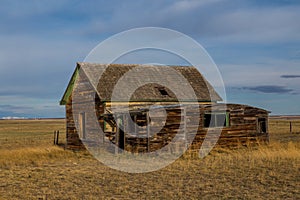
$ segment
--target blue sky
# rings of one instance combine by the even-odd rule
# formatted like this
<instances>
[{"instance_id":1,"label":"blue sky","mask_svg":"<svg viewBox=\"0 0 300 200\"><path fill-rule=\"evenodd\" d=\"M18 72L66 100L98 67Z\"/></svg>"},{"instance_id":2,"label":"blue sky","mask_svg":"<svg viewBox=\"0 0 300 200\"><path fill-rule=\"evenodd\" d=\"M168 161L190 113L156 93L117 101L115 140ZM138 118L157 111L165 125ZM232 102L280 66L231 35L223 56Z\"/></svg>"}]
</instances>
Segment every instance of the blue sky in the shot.
<instances>
[{"instance_id":1,"label":"blue sky","mask_svg":"<svg viewBox=\"0 0 300 200\"><path fill-rule=\"evenodd\" d=\"M223 77L227 92L227 101L235 103L241 103L266 108L274 114L300 114L300 22L300 1L259 0L242 0L238 1L230 0L174 1L89 1L70 0L50 1L33 0L23 1L2 0L0 10L0 117L10 116L31 117L64 117L64 109L58 103L65 89L77 61L82 61L89 52L100 42L112 35L133 28L151 26L169 28L179 31L195 39L206 49L216 63Z\"/></svg>"}]
</instances>

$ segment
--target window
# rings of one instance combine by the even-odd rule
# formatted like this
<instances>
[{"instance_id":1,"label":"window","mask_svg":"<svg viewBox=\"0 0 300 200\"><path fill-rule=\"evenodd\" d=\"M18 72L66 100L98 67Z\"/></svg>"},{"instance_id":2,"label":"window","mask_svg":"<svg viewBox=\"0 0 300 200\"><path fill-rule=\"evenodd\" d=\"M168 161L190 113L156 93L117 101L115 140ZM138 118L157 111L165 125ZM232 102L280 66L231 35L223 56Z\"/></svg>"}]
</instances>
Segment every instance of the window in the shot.
<instances>
[{"instance_id":1,"label":"window","mask_svg":"<svg viewBox=\"0 0 300 200\"><path fill-rule=\"evenodd\" d=\"M105 119L103 123L104 129L103 127L104 132L114 132L113 126L114 122L113 120L109 119Z\"/></svg>"},{"instance_id":2,"label":"window","mask_svg":"<svg viewBox=\"0 0 300 200\"><path fill-rule=\"evenodd\" d=\"M204 127L208 128L209 127L228 127L229 125L229 113L205 113L204 116Z\"/></svg>"}]
</instances>

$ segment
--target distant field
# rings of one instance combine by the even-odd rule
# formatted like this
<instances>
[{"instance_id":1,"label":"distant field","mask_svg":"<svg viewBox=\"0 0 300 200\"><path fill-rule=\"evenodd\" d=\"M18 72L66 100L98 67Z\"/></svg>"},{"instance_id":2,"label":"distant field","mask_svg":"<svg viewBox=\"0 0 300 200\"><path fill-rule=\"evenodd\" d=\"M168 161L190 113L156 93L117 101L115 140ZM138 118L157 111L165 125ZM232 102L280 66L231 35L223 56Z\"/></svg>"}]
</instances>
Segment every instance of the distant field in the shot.
<instances>
[{"instance_id":1,"label":"distant field","mask_svg":"<svg viewBox=\"0 0 300 200\"><path fill-rule=\"evenodd\" d=\"M61 136L60 138L63 143L65 140L65 119L48 119L46 120L0 120L0 140L1 144L0 149L14 148L32 147L36 146L51 145L53 141L53 130L61 130Z\"/></svg>"},{"instance_id":2,"label":"distant field","mask_svg":"<svg viewBox=\"0 0 300 200\"><path fill-rule=\"evenodd\" d=\"M100 163L86 152L72 152L53 145L53 130L60 130L60 136L59 141L63 144L65 140L65 120L0 120L0 199L226 199L230 198L237 199L300 199L300 119L292 119L293 133L290 133L290 119L272 118L269 123L270 137L270 145L256 148L241 148L236 150L220 149L215 150L203 160L191 155L186 155L169 166L158 171L144 174L129 174L111 169Z\"/></svg>"},{"instance_id":3,"label":"distant field","mask_svg":"<svg viewBox=\"0 0 300 200\"><path fill-rule=\"evenodd\" d=\"M275 118L275 119L271 117L271 119L269 121L269 129L271 142L274 143L278 142L285 143L291 142L295 143L300 142L300 118L298 115L297 118L295 117L291 119L291 118L285 119L287 118L283 118L279 119ZM290 132L290 124L292 127L292 135Z\"/></svg>"}]
</instances>

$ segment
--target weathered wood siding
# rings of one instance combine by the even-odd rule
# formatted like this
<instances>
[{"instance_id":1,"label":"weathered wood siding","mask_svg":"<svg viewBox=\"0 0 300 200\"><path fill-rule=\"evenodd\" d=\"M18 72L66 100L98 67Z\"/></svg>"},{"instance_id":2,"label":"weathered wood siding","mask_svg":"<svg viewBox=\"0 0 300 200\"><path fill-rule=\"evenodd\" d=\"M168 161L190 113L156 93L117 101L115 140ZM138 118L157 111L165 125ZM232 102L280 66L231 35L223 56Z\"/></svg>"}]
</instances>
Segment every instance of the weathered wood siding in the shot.
<instances>
[{"instance_id":1,"label":"weathered wood siding","mask_svg":"<svg viewBox=\"0 0 300 200\"><path fill-rule=\"evenodd\" d=\"M166 109L167 116L167 120L160 119L160 115L151 116L150 129L151 133L149 139L147 136L147 132L146 128L147 122L147 111L142 111L136 115L137 119L136 121L139 127L134 129L137 131L138 135L134 137L125 127L125 151L138 152L154 151L168 145L168 150L175 151L180 148L184 148L184 145L192 142L191 149L199 149L207 134L215 135L219 136L217 145L220 146L232 147L240 145L255 145L268 142L268 137L267 126L265 132L260 132L259 128L258 119L265 119L267 125L268 112L264 110L248 106L235 104L230 104L226 105L222 104L214 104L213 107L215 113L228 113L229 127L224 127L208 128L204 127L204 115L212 112L212 105L199 105L199 111L198 113L193 104L177 106L162 109ZM151 130L157 130L157 128L161 126L161 123L165 124L161 130L153 133ZM116 143L115 138L117 137L110 137L111 142ZM126 122L126 116L128 119L128 116L124 115L122 120ZM177 135L177 141L171 141ZM158 113L161 112L159 108L155 111ZM213 138L211 142L213 143Z\"/></svg>"},{"instance_id":2,"label":"weathered wood siding","mask_svg":"<svg viewBox=\"0 0 300 200\"><path fill-rule=\"evenodd\" d=\"M264 132L259 131L259 119L266 119L267 125L268 112L254 107L236 104L227 104L225 108L223 104L216 104L202 103L198 103L198 111L195 107L195 103L187 103L178 107L178 102L131 102L128 109L137 112L135 122L140 126L135 129L138 135L133 134L125 131L124 149L133 152L139 152L154 151L167 146L166 150L171 151L175 151L179 148L185 148L188 143L192 143L190 149L199 149L203 141L207 134L215 134L221 128L215 128L209 129L204 127L204 117L205 113L210 113L212 108L217 112L228 112L229 126L223 128L217 144L221 146L232 146L256 144L260 142L268 142L268 133L267 126ZM111 112L111 103L102 102L98 97L84 72L80 71L77 81L74 87L74 91L70 97L66 105L67 141L67 148L74 149L81 149L85 147L81 141L88 139L100 141L104 142L107 141L118 144L117 138L117 127L114 127L116 123L114 121L111 125L113 129L105 133L105 135L99 133L99 128L104 129L105 124L103 115L107 114ZM166 106L163 108L156 108L157 114L151 117L151 122L149 119L148 109L158 105ZM117 107L121 108L128 105L123 103L118 103ZM163 110L166 110L167 116L165 122L163 116ZM80 124L83 119L84 123L84 133L81 132L82 124ZM126 116L121 115L123 122L126 122ZM155 132L163 124L163 128ZM147 129L147 123L151 126ZM197 133L193 140L194 133ZM176 137L176 141L172 140Z\"/></svg>"},{"instance_id":3,"label":"weathered wood siding","mask_svg":"<svg viewBox=\"0 0 300 200\"><path fill-rule=\"evenodd\" d=\"M104 104L100 101L88 79L83 71L79 71L79 75L77 81L74 86L73 92L68 101L66 105L66 116L67 128L66 132L67 142L67 148L76 150L77 149L85 149L85 148L82 142L85 138L90 138L99 139L100 135L97 130L97 126L103 127L103 117L99 117L104 111ZM83 136L79 130L82 125L81 120L84 124L85 132Z\"/></svg>"},{"instance_id":4,"label":"weathered wood siding","mask_svg":"<svg viewBox=\"0 0 300 200\"><path fill-rule=\"evenodd\" d=\"M69 101L66 105L65 107L66 109L66 142L67 148L74 149L83 148L83 146L78 134L73 116L71 100L72 98L70 97Z\"/></svg>"},{"instance_id":5,"label":"weathered wood siding","mask_svg":"<svg viewBox=\"0 0 300 200\"><path fill-rule=\"evenodd\" d=\"M268 112L264 110L257 108L243 105L235 104L227 104L224 111L224 107L221 103L220 105L215 105L214 109L221 112L226 111L229 115L229 127L223 127L217 144L218 146L227 147L234 147L240 145L255 145L259 143L268 143L269 139L268 131L266 126L266 132L260 132L258 125L258 118L264 118L267 123L268 117ZM197 134L194 140L192 145L192 149L199 149L207 133L208 129L203 127L204 113L209 112L211 108L209 106L207 107L201 108L201 120ZM209 134L214 134L214 130L213 128ZM219 128L215 128L216 131Z\"/></svg>"}]
</instances>

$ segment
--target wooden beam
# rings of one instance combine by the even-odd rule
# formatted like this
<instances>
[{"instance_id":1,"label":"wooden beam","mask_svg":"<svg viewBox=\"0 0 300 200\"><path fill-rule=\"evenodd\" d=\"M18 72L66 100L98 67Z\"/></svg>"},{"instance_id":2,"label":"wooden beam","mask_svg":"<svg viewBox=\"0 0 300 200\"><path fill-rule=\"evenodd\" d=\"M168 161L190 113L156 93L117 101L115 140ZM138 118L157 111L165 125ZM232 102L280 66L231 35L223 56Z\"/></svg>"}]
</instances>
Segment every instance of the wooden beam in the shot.
<instances>
[{"instance_id":1,"label":"wooden beam","mask_svg":"<svg viewBox=\"0 0 300 200\"><path fill-rule=\"evenodd\" d=\"M119 140L119 136L120 128L119 130L120 126L120 120L118 116L117 117L116 129L115 140L115 154L118 154L118 149L119 147L118 148Z\"/></svg>"},{"instance_id":2,"label":"wooden beam","mask_svg":"<svg viewBox=\"0 0 300 200\"><path fill-rule=\"evenodd\" d=\"M186 121L187 115L186 116L187 112L186 114L186 109L184 106L183 111L183 115L184 125L183 130L184 128L183 132L184 130L184 139L185 143L185 147L186 149L188 145L187 138L187 119Z\"/></svg>"},{"instance_id":3,"label":"wooden beam","mask_svg":"<svg viewBox=\"0 0 300 200\"><path fill-rule=\"evenodd\" d=\"M151 151L150 150L150 119L149 112L146 112L146 116L147 128L147 152Z\"/></svg>"}]
</instances>

